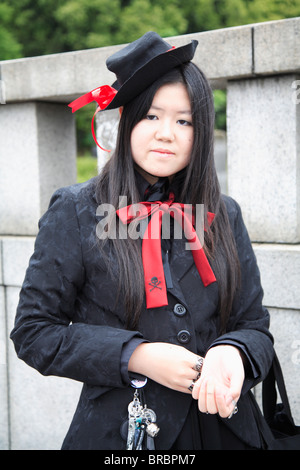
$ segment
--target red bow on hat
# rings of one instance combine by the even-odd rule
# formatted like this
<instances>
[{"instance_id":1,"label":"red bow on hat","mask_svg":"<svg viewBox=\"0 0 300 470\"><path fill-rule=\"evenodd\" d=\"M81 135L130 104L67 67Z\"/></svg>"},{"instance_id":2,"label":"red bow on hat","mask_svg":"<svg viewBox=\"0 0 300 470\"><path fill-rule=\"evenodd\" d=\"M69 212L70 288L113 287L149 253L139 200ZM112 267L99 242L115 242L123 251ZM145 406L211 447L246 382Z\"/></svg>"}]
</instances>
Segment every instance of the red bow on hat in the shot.
<instances>
[{"instance_id":1,"label":"red bow on hat","mask_svg":"<svg viewBox=\"0 0 300 470\"><path fill-rule=\"evenodd\" d=\"M98 106L93 116L91 123L91 129L94 140L98 147L105 151L110 152L110 150L107 150L101 147L98 142L94 130L94 119L96 115L100 110L104 110L111 102L115 96L117 92L117 90L113 88L108 85L104 85L93 90L78 98L69 104L68 106L72 108L73 113L84 106L94 101L98 102Z\"/></svg>"},{"instance_id":2,"label":"red bow on hat","mask_svg":"<svg viewBox=\"0 0 300 470\"><path fill-rule=\"evenodd\" d=\"M204 285L207 286L217 280L210 266L192 223L191 219L184 209L185 204L174 203L174 194L171 193L168 200L164 202L158 201L154 203L148 202L142 202L138 204L139 211L139 215L133 214L132 205L127 206L118 210L117 213L123 223L128 224L135 219L140 220L152 216L145 231L142 243L142 255L147 309L168 305L167 294L161 252L161 235L162 217L164 213L169 213L181 226L184 230L185 235L191 246L193 257L200 276ZM214 218L215 214L208 212L208 223L211 224Z\"/></svg>"}]
</instances>

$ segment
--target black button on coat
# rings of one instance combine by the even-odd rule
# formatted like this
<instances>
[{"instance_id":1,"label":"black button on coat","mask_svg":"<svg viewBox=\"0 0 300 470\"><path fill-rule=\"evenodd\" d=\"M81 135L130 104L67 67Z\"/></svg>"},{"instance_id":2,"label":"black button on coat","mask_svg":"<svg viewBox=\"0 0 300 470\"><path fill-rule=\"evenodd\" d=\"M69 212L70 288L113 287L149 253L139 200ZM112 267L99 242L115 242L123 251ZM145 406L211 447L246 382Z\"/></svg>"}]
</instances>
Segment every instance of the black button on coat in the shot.
<instances>
[{"instance_id":1,"label":"black button on coat","mask_svg":"<svg viewBox=\"0 0 300 470\"><path fill-rule=\"evenodd\" d=\"M176 304L174 307L173 311L176 315L181 316L185 315L186 313L186 309L183 305L179 304Z\"/></svg>"},{"instance_id":2,"label":"black button on coat","mask_svg":"<svg viewBox=\"0 0 300 470\"><path fill-rule=\"evenodd\" d=\"M226 343L237 345L243 349L253 367L250 376L246 379L242 395L238 403L239 411L232 419L223 421L234 433L251 446L259 447L260 439L252 413L248 389L265 377L271 363L273 353L272 338L268 330L269 314L262 305L262 291L259 274L249 238L243 222L239 206L232 198L224 197L237 245L242 269L242 288L235 300L227 333L218 338L216 307L218 302L218 284L214 283L204 288L194 263L191 251L185 249L185 240L174 240L169 261L173 285L168 291L169 306L146 310L142 314L138 331L125 330L125 312L122 297L117 298L117 278L110 277L100 254L96 230L99 219L96 215L97 205L93 180L82 185L76 185L57 191L52 198L49 209L41 219L34 252L29 265L20 295L15 324L11 337L19 357L42 374L68 377L84 383L80 400L72 423L63 445L64 449L125 449L126 444L120 433L120 427L127 416L127 407L133 396L133 390L129 383L124 383L121 373L120 363L123 346L134 337L140 337L150 341L168 342L181 345L179 332L188 331L188 340L183 346L203 356L212 345ZM145 390L147 405L156 412L160 431L156 441L156 449L170 449L181 430L193 399L190 395L174 391L148 380ZM186 310L185 315L176 315L173 311L176 304L181 304Z\"/></svg>"}]
</instances>

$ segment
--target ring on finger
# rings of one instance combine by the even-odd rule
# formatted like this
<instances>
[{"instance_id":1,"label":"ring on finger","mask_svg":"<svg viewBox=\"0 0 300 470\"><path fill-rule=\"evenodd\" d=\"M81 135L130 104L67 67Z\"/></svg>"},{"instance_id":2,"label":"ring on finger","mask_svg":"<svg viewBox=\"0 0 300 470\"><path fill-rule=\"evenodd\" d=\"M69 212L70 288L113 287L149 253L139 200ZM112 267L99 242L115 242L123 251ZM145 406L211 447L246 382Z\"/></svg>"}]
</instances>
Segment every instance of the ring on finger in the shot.
<instances>
[{"instance_id":1,"label":"ring on finger","mask_svg":"<svg viewBox=\"0 0 300 470\"><path fill-rule=\"evenodd\" d=\"M188 388L188 390L192 392L194 387L195 382L194 379Z\"/></svg>"},{"instance_id":2,"label":"ring on finger","mask_svg":"<svg viewBox=\"0 0 300 470\"><path fill-rule=\"evenodd\" d=\"M211 384L207 387L206 394L209 395L214 395L215 391L215 389L213 385Z\"/></svg>"},{"instance_id":3,"label":"ring on finger","mask_svg":"<svg viewBox=\"0 0 300 470\"><path fill-rule=\"evenodd\" d=\"M201 375L201 371L202 369L204 360L203 357L199 356L196 363L193 367L193 369L200 373Z\"/></svg>"},{"instance_id":4,"label":"ring on finger","mask_svg":"<svg viewBox=\"0 0 300 470\"><path fill-rule=\"evenodd\" d=\"M228 417L228 419L231 419L233 415L234 415L238 412L238 408L236 403L233 399L232 402L232 403L234 407L232 411Z\"/></svg>"},{"instance_id":5,"label":"ring on finger","mask_svg":"<svg viewBox=\"0 0 300 470\"><path fill-rule=\"evenodd\" d=\"M191 384L188 388L188 390L192 391L194 387L195 382L200 378L201 374L202 373L198 373L196 377L197 378L193 380Z\"/></svg>"}]
</instances>

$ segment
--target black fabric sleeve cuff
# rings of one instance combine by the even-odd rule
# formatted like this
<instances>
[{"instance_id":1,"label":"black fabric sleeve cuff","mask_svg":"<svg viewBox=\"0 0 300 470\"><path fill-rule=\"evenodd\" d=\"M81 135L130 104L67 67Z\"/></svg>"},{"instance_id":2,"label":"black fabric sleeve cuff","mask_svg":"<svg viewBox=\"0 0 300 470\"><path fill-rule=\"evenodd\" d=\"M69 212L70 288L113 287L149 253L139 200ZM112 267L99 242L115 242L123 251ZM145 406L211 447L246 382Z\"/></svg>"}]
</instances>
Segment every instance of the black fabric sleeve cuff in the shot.
<instances>
[{"instance_id":1,"label":"black fabric sleeve cuff","mask_svg":"<svg viewBox=\"0 0 300 470\"><path fill-rule=\"evenodd\" d=\"M121 376L124 383L130 384L133 380L137 380L146 381L145 377L137 373L129 372L128 369L128 365L130 358L132 354L139 344L147 341L142 338L134 337L125 344L122 349L121 356Z\"/></svg>"}]
</instances>

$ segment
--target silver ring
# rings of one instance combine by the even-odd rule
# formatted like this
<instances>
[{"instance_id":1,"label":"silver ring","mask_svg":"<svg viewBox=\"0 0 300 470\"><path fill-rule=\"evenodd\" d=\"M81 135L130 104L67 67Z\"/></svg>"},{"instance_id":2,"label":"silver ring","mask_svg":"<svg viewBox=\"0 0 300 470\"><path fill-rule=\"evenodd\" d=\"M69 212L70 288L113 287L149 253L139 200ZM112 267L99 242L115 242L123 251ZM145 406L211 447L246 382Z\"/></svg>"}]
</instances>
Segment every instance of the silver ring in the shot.
<instances>
[{"instance_id":1,"label":"silver ring","mask_svg":"<svg viewBox=\"0 0 300 470\"><path fill-rule=\"evenodd\" d=\"M193 380L192 382L188 388L188 390L192 392L194 387L194 383L195 383Z\"/></svg>"},{"instance_id":2,"label":"silver ring","mask_svg":"<svg viewBox=\"0 0 300 470\"><path fill-rule=\"evenodd\" d=\"M193 368L195 370L200 373L201 373L201 372L203 365L204 360L203 357L199 356L196 363Z\"/></svg>"},{"instance_id":3,"label":"silver ring","mask_svg":"<svg viewBox=\"0 0 300 470\"><path fill-rule=\"evenodd\" d=\"M228 417L228 419L231 419L233 415L234 415L238 412L238 408L236 403L233 399L232 402L232 403L234 406L233 410Z\"/></svg>"}]
</instances>

